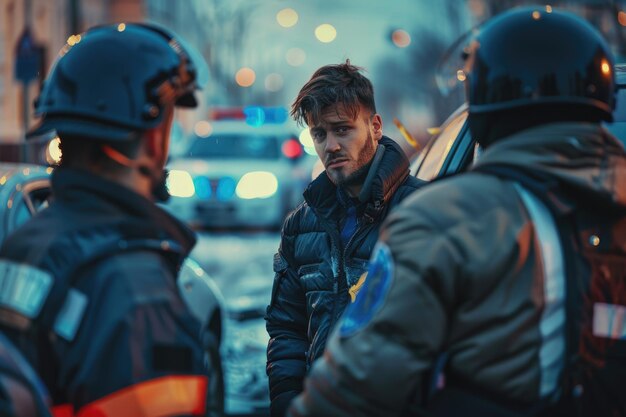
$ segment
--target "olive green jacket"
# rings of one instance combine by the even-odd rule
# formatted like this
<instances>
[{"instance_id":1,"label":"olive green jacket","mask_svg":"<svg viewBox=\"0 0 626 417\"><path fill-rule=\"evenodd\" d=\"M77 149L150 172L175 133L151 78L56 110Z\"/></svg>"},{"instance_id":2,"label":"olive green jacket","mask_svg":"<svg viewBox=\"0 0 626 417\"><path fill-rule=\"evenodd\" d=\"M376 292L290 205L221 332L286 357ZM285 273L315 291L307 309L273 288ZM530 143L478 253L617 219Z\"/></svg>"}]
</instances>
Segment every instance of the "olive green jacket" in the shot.
<instances>
[{"instance_id":1,"label":"olive green jacket","mask_svg":"<svg viewBox=\"0 0 626 417\"><path fill-rule=\"evenodd\" d=\"M517 164L546 175L571 188L618 206L626 206L626 155L621 144L600 126L590 124L561 123L536 127L508 137L491 146L469 172L439 181L422 188L404 201L386 220L380 232L378 272L370 270L366 284L359 294L369 307L349 309L330 339L324 357L315 363L301 395L293 401L290 410L292 416L396 416L423 406L436 361L445 352L444 377L461 381L502 399L530 405L557 393L564 353L564 333L563 288L547 297L549 280L544 271L537 228L531 219L515 183L477 171L481 164Z\"/></svg>"}]
</instances>

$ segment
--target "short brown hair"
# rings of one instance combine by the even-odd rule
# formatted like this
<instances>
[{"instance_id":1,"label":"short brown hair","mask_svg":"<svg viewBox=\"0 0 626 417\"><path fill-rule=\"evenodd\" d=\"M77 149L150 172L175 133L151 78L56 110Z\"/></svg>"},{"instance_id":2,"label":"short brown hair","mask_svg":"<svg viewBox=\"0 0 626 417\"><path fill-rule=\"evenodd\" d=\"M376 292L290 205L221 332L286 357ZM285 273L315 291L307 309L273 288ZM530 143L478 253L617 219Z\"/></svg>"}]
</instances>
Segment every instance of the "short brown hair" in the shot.
<instances>
[{"instance_id":1,"label":"short brown hair","mask_svg":"<svg viewBox=\"0 0 626 417\"><path fill-rule=\"evenodd\" d=\"M322 111L332 105L341 104L345 107L345 111L354 118L358 115L361 104L373 114L376 112L373 87L371 82L361 72L362 68L350 64L348 59L345 63L334 65L327 65L320 68L314 73L309 81L303 86L291 107L291 115L298 124L302 125L312 123L317 124L321 118Z\"/></svg>"}]
</instances>

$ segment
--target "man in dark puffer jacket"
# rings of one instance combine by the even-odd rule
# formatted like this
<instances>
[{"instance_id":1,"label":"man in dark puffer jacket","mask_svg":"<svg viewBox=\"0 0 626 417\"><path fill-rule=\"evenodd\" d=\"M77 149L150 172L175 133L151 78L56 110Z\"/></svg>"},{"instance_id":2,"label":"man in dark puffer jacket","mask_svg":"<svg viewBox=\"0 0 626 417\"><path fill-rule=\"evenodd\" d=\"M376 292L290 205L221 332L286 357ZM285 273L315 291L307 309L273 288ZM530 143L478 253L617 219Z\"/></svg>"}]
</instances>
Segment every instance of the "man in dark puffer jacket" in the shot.
<instances>
[{"instance_id":1,"label":"man in dark puffer jacket","mask_svg":"<svg viewBox=\"0 0 626 417\"><path fill-rule=\"evenodd\" d=\"M370 255L377 240L380 225L390 210L421 185L420 181L408 175L409 162L401 148L382 133L382 119L376 112L372 83L347 61L343 64L325 66L317 70L301 90L292 107L291 114L297 122L308 125L317 152L326 169L320 176L309 185L304 194L305 201L284 222L280 247L274 259L275 280L266 318L269 336L267 371L269 378L272 416L283 416L291 400L301 391L305 374L314 360L321 356L329 333L348 304L354 300L366 277Z\"/></svg>"}]
</instances>

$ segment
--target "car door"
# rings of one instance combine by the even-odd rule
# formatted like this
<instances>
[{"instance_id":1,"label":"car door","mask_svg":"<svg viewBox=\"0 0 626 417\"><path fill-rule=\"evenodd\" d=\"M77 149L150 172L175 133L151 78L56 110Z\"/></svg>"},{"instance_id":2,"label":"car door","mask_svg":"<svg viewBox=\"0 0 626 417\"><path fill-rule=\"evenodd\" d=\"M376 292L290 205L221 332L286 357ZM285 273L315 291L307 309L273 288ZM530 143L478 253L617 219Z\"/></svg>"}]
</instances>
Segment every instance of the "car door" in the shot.
<instances>
[{"instance_id":1,"label":"car door","mask_svg":"<svg viewBox=\"0 0 626 417\"><path fill-rule=\"evenodd\" d=\"M11 184L6 184L5 187L8 187L8 192L0 193L1 199L0 203L3 209L0 212L0 243L13 231L33 216L39 211L47 206L51 195L50 181L46 174L24 175L20 174L15 174L15 177L10 179ZM24 168L26 171L30 168Z\"/></svg>"},{"instance_id":2,"label":"car door","mask_svg":"<svg viewBox=\"0 0 626 417\"><path fill-rule=\"evenodd\" d=\"M439 133L432 137L422 152L411 162L411 174L422 180L429 181L442 176L452 174L466 169L474 159L475 143L470 134L467 124L467 106L463 105L444 122L441 127Z\"/></svg>"}]
</instances>

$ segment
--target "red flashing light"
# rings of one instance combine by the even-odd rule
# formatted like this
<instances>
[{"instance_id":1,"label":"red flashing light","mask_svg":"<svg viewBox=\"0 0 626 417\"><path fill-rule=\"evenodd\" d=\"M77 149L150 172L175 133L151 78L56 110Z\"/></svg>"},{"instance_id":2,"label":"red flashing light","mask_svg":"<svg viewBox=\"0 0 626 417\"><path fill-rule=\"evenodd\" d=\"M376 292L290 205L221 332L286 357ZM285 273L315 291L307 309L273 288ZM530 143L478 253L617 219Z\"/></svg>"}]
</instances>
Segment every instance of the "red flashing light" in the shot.
<instances>
[{"instance_id":1,"label":"red flashing light","mask_svg":"<svg viewBox=\"0 0 626 417\"><path fill-rule=\"evenodd\" d=\"M303 149L298 140L291 138L283 143L281 148L282 152L287 158L291 159L295 159L301 157L303 153Z\"/></svg>"},{"instance_id":2,"label":"red flashing light","mask_svg":"<svg viewBox=\"0 0 626 417\"><path fill-rule=\"evenodd\" d=\"M243 108L239 107L235 107L233 108L215 108L210 111L209 115L209 119L214 120L243 120L247 118L244 113Z\"/></svg>"}]
</instances>

